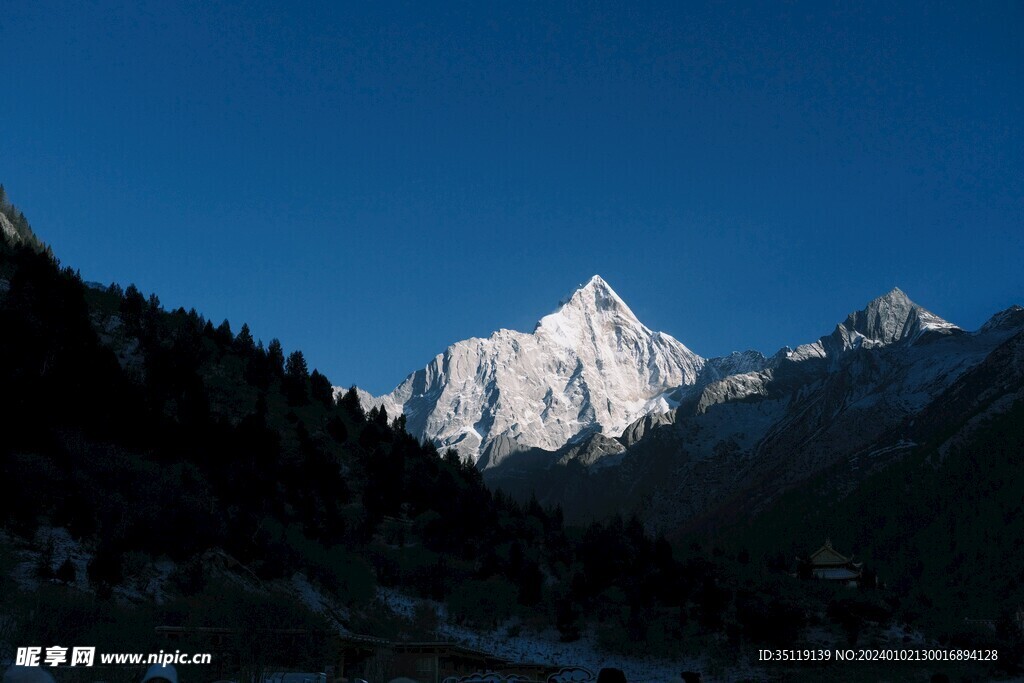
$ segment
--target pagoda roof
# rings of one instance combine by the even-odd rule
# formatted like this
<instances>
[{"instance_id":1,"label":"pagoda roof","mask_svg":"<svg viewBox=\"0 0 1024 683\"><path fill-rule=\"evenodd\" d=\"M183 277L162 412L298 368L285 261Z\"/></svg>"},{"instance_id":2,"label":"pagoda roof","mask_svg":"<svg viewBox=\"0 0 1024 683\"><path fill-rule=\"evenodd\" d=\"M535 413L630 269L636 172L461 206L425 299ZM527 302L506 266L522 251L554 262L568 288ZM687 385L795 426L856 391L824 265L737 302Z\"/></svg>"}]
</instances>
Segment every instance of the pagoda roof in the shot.
<instances>
[{"instance_id":1,"label":"pagoda roof","mask_svg":"<svg viewBox=\"0 0 1024 683\"><path fill-rule=\"evenodd\" d=\"M832 546L830 541L826 540L825 544L810 556L810 561L813 566L843 566L851 563L852 559L845 556L835 550Z\"/></svg>"}]
</instances>

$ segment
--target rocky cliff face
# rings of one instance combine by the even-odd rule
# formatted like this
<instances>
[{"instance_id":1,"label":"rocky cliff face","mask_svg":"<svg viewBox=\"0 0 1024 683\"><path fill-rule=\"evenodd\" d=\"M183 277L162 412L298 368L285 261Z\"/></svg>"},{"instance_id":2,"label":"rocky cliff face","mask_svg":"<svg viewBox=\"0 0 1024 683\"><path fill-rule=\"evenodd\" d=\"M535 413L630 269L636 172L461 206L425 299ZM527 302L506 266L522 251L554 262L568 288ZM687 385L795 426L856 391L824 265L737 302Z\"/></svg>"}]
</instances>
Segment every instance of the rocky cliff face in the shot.
<instances>
[{"instance_id":1,"label":"rocky cliff face","mask_svg":"<svg viewBox=\"0 0 1024 683\"><path fill-rule=\"evenodd\" d=\"M863 310L851 313L845 321L837 326L833 334L821 340L827 351L836 354L858 348L872 348L900 342L913 342L928 334L948 335L963 332L958 326L943 319L911 301L898 287L888 293L871 301Z\"/></svg>"}]
</instances>

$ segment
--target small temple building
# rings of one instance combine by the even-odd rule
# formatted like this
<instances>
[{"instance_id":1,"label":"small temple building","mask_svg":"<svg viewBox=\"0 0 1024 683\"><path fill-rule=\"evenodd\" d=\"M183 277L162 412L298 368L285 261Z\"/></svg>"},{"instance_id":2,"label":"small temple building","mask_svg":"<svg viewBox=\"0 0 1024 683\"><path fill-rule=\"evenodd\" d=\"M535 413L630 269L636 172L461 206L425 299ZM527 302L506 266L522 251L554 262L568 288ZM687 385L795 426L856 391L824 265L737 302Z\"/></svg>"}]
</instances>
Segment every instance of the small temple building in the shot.
<instances>
[{"instance_id":1,"label":"small temple building","mask_svg":"<svg viewBox=\"0 0 1024 683\"><path fill-rule=\"evenodd\" d=\"M858 585L863 575L863 563L854 563L852 557L846 557L833 548L830 540L827 538L823 546L809 556L809 569L814 578L832 581L842 582L850 586Z\"/></svg>"}]
</instances>

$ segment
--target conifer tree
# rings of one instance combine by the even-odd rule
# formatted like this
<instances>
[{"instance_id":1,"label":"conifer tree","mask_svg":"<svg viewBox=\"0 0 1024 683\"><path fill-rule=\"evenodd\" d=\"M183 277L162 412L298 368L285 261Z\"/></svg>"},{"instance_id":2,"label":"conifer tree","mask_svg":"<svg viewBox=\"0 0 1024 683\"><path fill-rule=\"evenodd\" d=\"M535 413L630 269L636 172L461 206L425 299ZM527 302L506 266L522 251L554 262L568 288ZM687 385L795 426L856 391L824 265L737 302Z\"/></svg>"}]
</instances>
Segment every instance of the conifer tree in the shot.
<instances>
[{"instance_id":1,"label":"conifer tree","mask_svg":"<svg viewBox=\"0 0 1024 683\"><path fill-rule=\"evenodd\" d=\"M339 396L337 405L346 411L355 422L362 422L366 420L366 416L359 399L356 388L353 384L345 394Z\"/></svg>"},{"instance_id":2,"label":"conifer tree","mask_svg":"<svg viewBox=\"0 0 1024 683\"><path fill-rule=\"evenodd\" d=\"M311 394L314 399L319 401L329 408L333 406L334 402L333 389L327 377L320 373L318 370L314 369L310 376Z\"/></svg>"},{"instance_id":3,"label":"conifer tree","mask_svg":"<svg viewBox=\"0 0 1024 683\"><path fill-rule=\"evenodd\" d=\"M285 366L284 389L290 406L296 406L308 403L308 396L306 388L306 382L308 378L307 364L301 351L297 349L289 355Z\"/></svg>"},{"instance_id":4,"label":"conifer tree","mask_svg":"<svg viewBox=\"0 0 1024 683\"><path fill-rule=\"evenodd\" d=\"M247 355L251 353L255 348L254 341L249 328L244 322L235 340L237 348Z\"/></svg>"},{"instance_id":5,"label":"conifer tree","mask_svg":"<svg viewBox=\"0 0 1024 683\"><path fill-rule=\"evenodd\" d=\"M303 354L299 349L291 353L288 357L285 368L285 372L287 376L297 379L305 380L308 376L308 368Z\"/></svg>"},{"instance_id":6,"label":"conifer tree","mask_svg":"<svg viewBox=\"0 0 1024 683\"><path fill-rule=\"evenodd\" d=\"M270 370L272 374L279 377L284 375L284 358L283 349L280 341L276 337L268 344L267 352Z\"/></svg>"},{"instance_id":7,"label":"conifer tree","mask_svg":"<svg viewBox=\"0 0 1024 683\"><path fill-rule=\"evenodd\" d=\"M134 284L130 284L126 289L120 307L121 316L124 323L128 328L133 330L137 328L141 321L141 317L145 306L145 299L141 293Z\"/></svg>"},{"instance_id":8,"label":"conifer tree","mask_svg":"<svg viewBox=\"0 0 1024 683\"><path fill-rule=\"evenodd\" d=\"M233 340L233 336L229 322L226 318L216 329L215 339L218 345L222 347L228 347Z\"/></svg>"}]
</instances>

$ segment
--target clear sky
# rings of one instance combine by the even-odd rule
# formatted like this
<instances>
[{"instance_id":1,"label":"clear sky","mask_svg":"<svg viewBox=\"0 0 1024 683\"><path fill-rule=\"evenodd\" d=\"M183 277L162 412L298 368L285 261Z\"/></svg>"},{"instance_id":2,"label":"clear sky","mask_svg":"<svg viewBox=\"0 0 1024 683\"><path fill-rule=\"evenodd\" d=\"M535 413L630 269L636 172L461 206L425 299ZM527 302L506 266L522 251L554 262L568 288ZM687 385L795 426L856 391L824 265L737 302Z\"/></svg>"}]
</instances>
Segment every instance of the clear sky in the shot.
<instances>
[{"instance_id":1,"label":"clear sky","mask_svg":"<svg viewBox=\"0 0 1024 683\"><path fill-rule=\"evenodd\" d=\"M335 382L383 393L454 341L503 327L528 330L573 287L599 272L648 326L670 333L704 356L753 347L766 352L816 339L852 310L895 285L940 315L973 330L995 311L1024 301L1024 4L1019 2L751 3L336 3L246 2L230 7L198 2L34 2L6 3L0 15L0 181L59 257L90 281L136 283L171 307L193 306L215 321L248 322L256 336L299 349Z\"/></svg>"}]
</instances>

